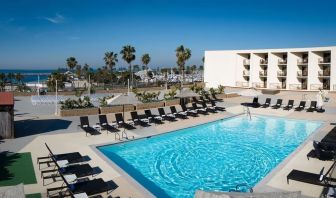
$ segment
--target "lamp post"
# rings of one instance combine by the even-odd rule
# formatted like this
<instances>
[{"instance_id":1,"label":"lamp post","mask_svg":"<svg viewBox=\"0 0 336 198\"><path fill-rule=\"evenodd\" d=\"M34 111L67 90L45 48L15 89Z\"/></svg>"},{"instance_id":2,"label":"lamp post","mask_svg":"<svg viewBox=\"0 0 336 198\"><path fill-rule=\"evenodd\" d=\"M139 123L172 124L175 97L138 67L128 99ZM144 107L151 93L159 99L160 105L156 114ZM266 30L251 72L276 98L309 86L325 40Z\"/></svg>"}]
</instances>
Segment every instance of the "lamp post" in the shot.
<instances>
[{"instance_id":1,"label":"lamp post","mask_svg":"<svg viewBox=\"0 0 336 198\"><path fill-rule=\"evenodd\" d=\"M58 113L58 92L57 83L57 79L56 81L56 85L55 100L55 115L59 114Z\"/></svg>"}]
</instances>

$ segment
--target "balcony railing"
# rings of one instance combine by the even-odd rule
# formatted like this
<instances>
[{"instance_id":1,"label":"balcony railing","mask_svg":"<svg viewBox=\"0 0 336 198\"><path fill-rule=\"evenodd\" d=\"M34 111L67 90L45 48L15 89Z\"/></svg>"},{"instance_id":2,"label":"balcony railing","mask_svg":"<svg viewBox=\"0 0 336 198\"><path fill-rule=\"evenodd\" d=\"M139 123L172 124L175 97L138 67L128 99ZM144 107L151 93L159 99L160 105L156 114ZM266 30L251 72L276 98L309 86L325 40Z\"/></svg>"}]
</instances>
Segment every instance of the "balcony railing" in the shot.
<instances>
[{"instance_id":1,"label":"balcony railing","mask_svg":"<svg viewBox=\"0 0 336 198\"><path fill-rule=\"evenodd\" d=\"M255 82L253 84L252 82L252 87L255 88L266 88L266 84L265 83Z\"/></svg>"},{"instance_id":2,"label":"balcony railing","mask_svg":"<svg viewBox=\"0 0 336 198\"><path fill-rule=\"evenodd\" d=\"M301 77L304 78L308 76L308 71L298 71L297 73L297 77Z\"/></svg>"},{"instance_id":3,"label":"balcony railing","mask_svg":"<svg viewBox=\"0 0 336 198\"><path fill-rule=\"evenodd\" d=\"M248 70L244 70L243 72L243 76L249 76L250 75L250 71Z\"/></svg>"},{"instance_id":4,"label":"balcony railing","mask_svg":"<svg viewBox=\"0 0 336 198\"><path fill-rule=\"evenodd\" d=\"M307 89L307 85L305 84L289 84L289 89L292 90L306 90Z\"/></svg>"},{"instance_id":5,"label":"balcony railing","mask_svg":"<svg viewBox=\"0 0 336 198\"><path fill-rule=\"evenodd\" d=\"M268 64L268 60L262 59L260 61L260 65L267 65Z\"/></svg>"},{"instance_id":6,"label":"balcony railing","mask_svg":"<svg viewBox=\"0 0 336 198\"><path fill-rule=\"evenodd\" d=\"M328 70L321 70L319 71L318 72L318 76L321 77L330 77L330 71Z\"/></svg>"},{"instance_id":7,"label":"balcony railing","mask_svg":"<svg viewBox=\"0 0 336 198\"><path fill-rule=\"evenodd\" d=\"M285 60L279 59L278 62L279 65L286 65L287 64L287 60Z\"/></svg>"},{"instance_id":8,"label":"balcony railing","mask_svg":"<svg viewBox=\"0 0 336 198\"><path fill-rule=\"evenodd\" d=\"M269 86L270 89L285 89L286 87L287 86L282 86L282 84L280 83L270 83Z\"/></svg>"},{"instance_id":9,"label":"balcony railing","mask_svg":"<svg viewBox=\"0 0 336 198\"><path fill-rule=\"evenodd\" d=\"M250 65L250 60L248 59L244 59L243 62L244 65Z\"/></svg>"},{"instance_id":10,"label":"balcony railing","mask_svg":"<svg viewBox=\"0 0 336 198\"><path fill-rule=\"evenodd\" d=\"M262 70L260 71L259 72L259 76L262 77L267 77L267 71L266 70Z\"/></svg>"},{"instance_id":11,"label":"balcony railing","mask_svg":"<svg viewBox=\"0 0 336 198\"><path fill-rule=\"evenodd\" d=\"M297 64L300 65L307 65L308 63L308 59L299 60L301 59L297 60Z\"/></svg>"},{"instance_id":12,"label":"balcony railing","mask_svg":"<svg viewBox=\"0 0 336 198\"><path fill-rule=\"evenodd\" d=\"M323 84L311 84L310 86L310 90L316 90L323 89Z\"/></svg>"},{"instance_id":13,"label":"balcony railing","mask_svg":"<svg viewBox=\"0 0 336 198\"><path fill-rule=\"evenodd\" d=\"M249 82L243 82L237 81L236 84L237 87L249 87Z\"/></svg>"},{"instance_id":14,"label":"balcony railing","mask_svg":"<svg viewBox=\"0 0 336 198\"><path fill-rule=\"evenodd\" d=\"M286 77L287 73L288 72L280 70L278 71L277 72L277 76L280 77Z\"/></svg>"},{"instance_id":15,"label":"balcony railing","mask_svg":"<svg viewBox=\"0 0 336 198\"><path fill-rule=\"evenodd\" d=\"M321 58L318 60L319 64L330 64L331 60L331 58L329 57L327 58Z\"/></svg>"}]
</instances>

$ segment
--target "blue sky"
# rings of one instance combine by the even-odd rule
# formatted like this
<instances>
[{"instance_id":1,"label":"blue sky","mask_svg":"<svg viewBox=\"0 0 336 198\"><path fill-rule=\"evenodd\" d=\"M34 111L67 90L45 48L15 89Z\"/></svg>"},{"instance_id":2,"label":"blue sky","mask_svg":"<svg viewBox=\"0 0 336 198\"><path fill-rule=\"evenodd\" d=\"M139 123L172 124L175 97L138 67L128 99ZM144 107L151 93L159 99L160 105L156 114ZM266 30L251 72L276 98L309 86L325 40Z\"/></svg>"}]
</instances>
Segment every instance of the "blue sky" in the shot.
<instances>
[{"instance_id":1,"label":"blue sky","mask_svg":"<svg viewBox=\"0 0 336 198\"><path fill-rule=\"evenodd\" d=\"M75 56L80 64L87 63L95 67L104 65L103 56L106 51L119 52L122 46L128 44L133 45L137 50L136 55L137 59L133 64L140 64L140 58L142 54L149 53L152 58L151 67L175 65L176 60L174 51L177 46L182 44L192 50L192 58L186 63L200 65L204 50L301 47L336 45L336 0L330 0L315 1L309 0L285 0L279 1L259 0L223 0L219 1L193 0L162 0L152 1L110 0L106 1L78 0L2 0L0 10L0 69L29 69L56 68L65 66L66 57ZM125 62L119 57L118 66L126 66Z\"/></svg>"}]
</instances>

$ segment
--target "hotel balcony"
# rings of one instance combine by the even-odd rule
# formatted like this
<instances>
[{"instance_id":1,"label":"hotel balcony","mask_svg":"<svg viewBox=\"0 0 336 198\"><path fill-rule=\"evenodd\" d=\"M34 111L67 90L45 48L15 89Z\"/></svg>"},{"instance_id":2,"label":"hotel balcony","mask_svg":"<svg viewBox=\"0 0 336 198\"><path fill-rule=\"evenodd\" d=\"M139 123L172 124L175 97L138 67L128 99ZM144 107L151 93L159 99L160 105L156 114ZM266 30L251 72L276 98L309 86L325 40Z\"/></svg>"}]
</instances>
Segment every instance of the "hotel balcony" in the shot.
<instances>
[{"instance_id":1,"label":"hotel balcony","mask_svg":"<svg viewBox=\"0 0 336 198\"><path fill-rule=\"evenodd\" d=\"M243 76L249 76L250 75L250 71L248 70L243 70Z\"/></svg>"},{"instance_id":2,"label":"hotel balcony","mask_svg":"<svg viewBox=\"0 0 336 198\"><path fill-rule=\"evenodd\" d=\"M248 66L250 65L250 60L248 59L244 59L243 61L243 65Z\"/></svg>"},{"instance_id":3,"label":"hotel balcony","mask_svg":"<svg viewBox=\"0 0 336 198\"><path fill-rule=\"evenodd\" d=\"M259 71L259 76L262 77L267 77L267 70L263 70Z\"/></svg>"},{"instance_id":4,"label":"hotel balcony","mask_svg":"<svg viewBox=\"0 0 336 198\"><path fill-rule=\"evenodd\" d=\"M308 65L308 59L304 59L302 60L297 60L297 65Z\"/></svg>"},{"instance_id":5,"label":"hotel balcony","mask_svg":"<svg viewBox=\"0 0 336 198\"><path fill-rule=\"evenodd\" d=\"M286 83L270 83L269 86L269 88L274 89L286 89Z\"/></svg>"},{"instance_id":6,"label":"hotel balcony","mask_svg":"<svg viewBox=\"0 0 336 198\"><path fill-rule=\"evenodd\" d=\"M289 84L289 89L292 90L306 90L307 89L307 85L305 84Z\"/></svg>"},{"instance_id":7,"label":"hotel balcony","mask_svg":"<svg viewBox=\"0 0 336 198\"><path fill-rule=\"evenodd\" d=\"M330 64L331 60L330 58L320 58L318 61L319 64Z\"/></svg>"},{"instance_id":8,"label":"hotel balcony","mask_svg":"<svg viewBox=\"0 0 336 198\"><path fill-rule=\"evenodd\" d=\"M268 64L268 60L262 59L260 61L260 65L267 65Z\"/></svg>"},{"instance_id":9,"label":"hotel balcony","mask_svg":"<svg viewBox=\"0 0 336 198\"><path fill-rule=\"evenodd\" d=\"M267 88L266 83L264 83L258 82L260 83L254 82L256 83L252 83L252 87L255 88L266 88L266 86Z\"/></svg>"},{"instance_id":10,"label":"hotel balcony","mask_svg":"<svg viewBox=\"0 0 336 198\"><path fill-rule=\"evenodd\" d=\"M287 60L285 60L279 59L278 61L278 65L287 65Z\"/></svg>"},{"instance_id":11,"label":"hotel balcony","mask_svg":"<svg viewBox=\"0 0 336 198\"><path fill-rule=\"evenodd\" d=\"M287 72L285 71L280 70L278 71L277 72L277 77L286 78Z\"/></svg>"},{"instance_id":12,"label":"hotel balcony","mask_svg":"<svg viewBox=\"0 0 336 198\"><path fill-rule=\"evenodd\" d=\"M323 89L323 84L311 84L310 86L310 90L318 90Z\"/></svg>"},{"instance_id":13,"label":"hotel balcony","mask_svg":"<svg viewBox=\"0 0 336 198\"><path fill-rule=\"evenodd\" d=\"M237 87L249 87L249 82L243 82L237 81L236 84Z\"/></svg>"},{"instance_id":14,"label":"hotel balcony","mask_svg":"<svg viewBox=\"0 0 336 198\"><path fill-rule=\"evenodd\" d=\"M308 71L298 71L297 73L297 77L300 78L307 78L308 74Z\"/></svg>"},{"instance_id":15,"label":"hotel balcony","mask_svg":"<svg viewBox=\"0 0 336 198\"><path fill-rule=\"evenodd\" d=\"M321 78L330 78L330 71L328 70L321 70L319 71L318 72L318 76Z\"/></svg>"}]
</instances>

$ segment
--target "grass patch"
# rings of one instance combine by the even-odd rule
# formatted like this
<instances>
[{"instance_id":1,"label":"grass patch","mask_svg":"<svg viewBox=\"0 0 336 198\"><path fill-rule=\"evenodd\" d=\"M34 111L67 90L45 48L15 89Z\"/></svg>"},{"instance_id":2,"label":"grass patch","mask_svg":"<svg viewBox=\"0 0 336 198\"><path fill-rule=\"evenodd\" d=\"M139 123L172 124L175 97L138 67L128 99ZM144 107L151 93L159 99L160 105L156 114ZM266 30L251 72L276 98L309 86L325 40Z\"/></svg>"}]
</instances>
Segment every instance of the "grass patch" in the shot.
<instances>
[{"instance_id":1,"label":"grass patch","mask_svg":"<svg viewBox=\"0 0 336 198\"><path fill-rule=\"evenodd\" d=\"M34 194L28 194L24 196L27 198L41 198L41 194L40 193L36 193Z\"/></svg>"},{"instance_id":2,"label":"grass patch","mask_svg":"<svg viewBox=\"0 0 336 198\"><path fill-rule=\"evenodd\" d=\"M21 183L26 184L32 184L37 183L33 166L31 155L31 153L19 153L1 152L0 155L0 186L5 186L16 185Z\"/></svg>"}]
</instances>

